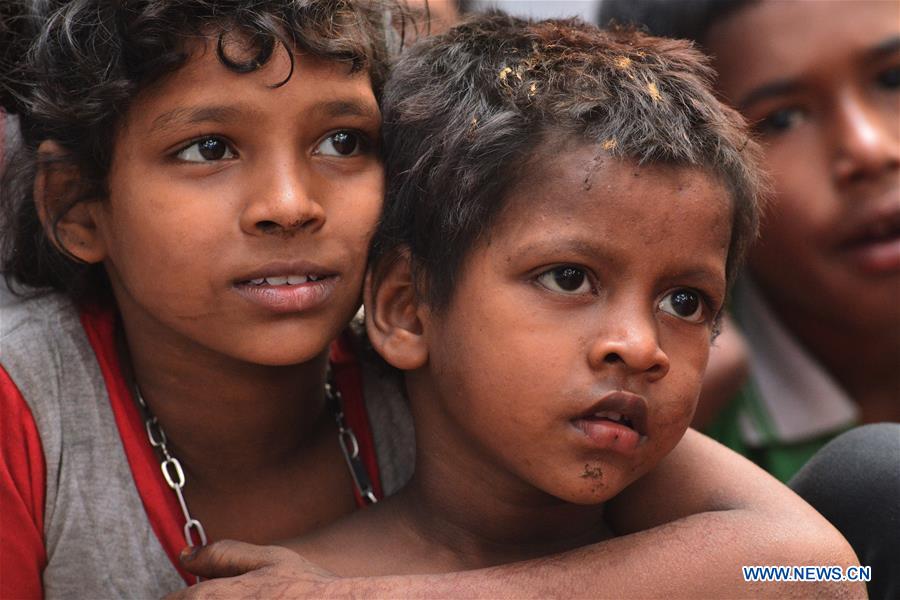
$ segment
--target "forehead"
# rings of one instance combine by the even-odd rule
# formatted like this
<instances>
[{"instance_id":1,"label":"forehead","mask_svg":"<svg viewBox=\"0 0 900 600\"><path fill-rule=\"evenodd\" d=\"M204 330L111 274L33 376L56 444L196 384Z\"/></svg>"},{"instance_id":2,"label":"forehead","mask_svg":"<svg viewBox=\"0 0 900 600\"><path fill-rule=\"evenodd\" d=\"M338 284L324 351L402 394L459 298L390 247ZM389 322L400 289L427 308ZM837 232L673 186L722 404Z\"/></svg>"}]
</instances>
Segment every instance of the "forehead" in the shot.
<instances>
[{"instance_id":1,"label":"forehead","mask_svg":"<svg viewBox=\"0 0 900 600\"><path fill-rule=\"evenodd\" d=\"M365 117L380 118L369 76L364 72L352 73L348 64L328 60L293 50L293 61L283 46L277 44L270 59L256 70L242 73L228 67L220 60L216 50L217 34L187 43L186 48L190 57L182 67L158 80L138 94L128 115L128 122L142 121L156 129L187 119L211 117L212 121L238 115L261 117L268 113L291 113L313 111L308 114L314 118L317 111L324 114L343 111ZM240 48L226 48L229 59L244 60Z\"/></svg>"},{"instance_id":2,"label":"forehead","mask_svg":"<svg viewBox=\"0 0 900 600\"><path fill-rule=\"evenodd\" d=\"M515 186L507 196L507 203L495 229L504 233L497 233L516 243L547 236L570 237L594 241L611 247L653 249L665 252L695 251L702 246L723 261L730 240L732 207L729 194L720 182L699 168L660 164L639 165L632 161L612 157L594 145L578 145L573 148L561 149L555 156L528 169L529 175Z\"/></svg>"},{"instance_id":3,"label":"forehead","mask_svg":"<svg viewBox=\"0 0 900 600\"><path fill-rule=\"evenodd\" d=\"M764 0L752 3L712 26L705 45L714 56L721 88L729 89L733 86L748 89L769 83L773 80L789 80L833 74L836 69L868 62L881 51L900 51L900 3L890 0L834 0L827 2L816 0Z\"/></svg>"}]
</instances>

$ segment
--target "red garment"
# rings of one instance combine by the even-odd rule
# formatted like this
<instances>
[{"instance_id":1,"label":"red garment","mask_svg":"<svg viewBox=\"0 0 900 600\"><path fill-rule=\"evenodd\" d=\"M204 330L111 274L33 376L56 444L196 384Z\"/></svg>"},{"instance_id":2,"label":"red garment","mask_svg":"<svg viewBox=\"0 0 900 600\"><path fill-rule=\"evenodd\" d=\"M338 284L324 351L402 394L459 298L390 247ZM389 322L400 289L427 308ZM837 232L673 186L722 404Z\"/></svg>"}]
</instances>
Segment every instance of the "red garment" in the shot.
<instances>
[{"instance_id":1,"label":"red garment","mask_svg":"<svg viewBox=\"0 0 900 600\"><path fill-rule=\"evenodd\" d=\"M0 439L0 585L0 598L42 598L41 574L47 563L43 532L44 522L46 474L44 456L38 431L29 407L9 375L0 366L0 421L2 428ZM184 546L183 517L174 493L162 477L159 460L149 443L143 420L121 372L115 341L116 316L110 311L83 311L79 317L96 356L109 394L111 406L134 480L152 528L173 564L187 584L193 583L196 579L180 567L178 556ZM373 439L362 394L362 377L349 332L332 344L331 356L336 384L342 395L345 418L357 437L362 458L379 499L382 493ZM354 489L358 506L363 506L362 500Z\"/></svg>"},{"instance_id":2,"label":"red garment","mask_svg":"<svg viewBox=\"0 0 900 600\"><path fill-rule=\"evenodd\" d=\"M43 536L45 483L45 463L40 439L29 408L4 369L0 367L0 474L0 598L42 598L41 574L47 562Z\"/></svg>"}]
</instances>

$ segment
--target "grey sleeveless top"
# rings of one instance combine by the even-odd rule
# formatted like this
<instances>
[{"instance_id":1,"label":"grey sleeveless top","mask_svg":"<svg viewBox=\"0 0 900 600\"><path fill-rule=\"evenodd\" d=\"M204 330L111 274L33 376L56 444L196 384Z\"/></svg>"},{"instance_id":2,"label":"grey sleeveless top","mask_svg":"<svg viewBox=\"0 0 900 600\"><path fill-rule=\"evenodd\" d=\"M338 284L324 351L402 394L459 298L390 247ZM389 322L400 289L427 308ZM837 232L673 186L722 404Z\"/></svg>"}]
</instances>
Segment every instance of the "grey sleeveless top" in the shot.
<instances>
[{"instance_id":1,"label":"grey sleeveless top","mask_svg":"<svg viewBox=\"0 0 900 600\"><path fill-rule=\"evenodd\" d=\"M40 436L46 464L46 494L44 536L48 563L43 575L44 597L113 598L158 598L185 586L151 528L127 462L101 371L74 307L65 297L53 294L26 300L16 297L0 284L0 361L28 403ZM372 429L383 487L386 495L396 491L410 478L415 458L411 416L394 379L383 376L371 362L362 361L364 396Z\"/></svg>"}]
</instances>

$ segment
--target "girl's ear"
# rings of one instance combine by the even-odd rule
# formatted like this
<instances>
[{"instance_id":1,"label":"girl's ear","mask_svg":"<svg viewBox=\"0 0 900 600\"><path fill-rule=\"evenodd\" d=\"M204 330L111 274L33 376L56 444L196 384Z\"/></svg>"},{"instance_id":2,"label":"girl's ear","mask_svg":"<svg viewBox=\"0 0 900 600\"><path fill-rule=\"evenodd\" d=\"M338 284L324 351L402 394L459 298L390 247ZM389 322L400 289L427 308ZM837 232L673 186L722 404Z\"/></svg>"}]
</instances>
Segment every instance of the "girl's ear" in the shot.
<instances>
[{"instance_id":1,"label":"girl's ear","mask_svg":"<svg viewBox=\"0 0 900 600\"><path fill-rule=\"evenodd\" d=\"M364 286L364 296L367 334L374 348L391 366L405 371L417 369L425 365L428 358L428 352L421 315L424 305L419 301L412 276L411 261L408 250L397 252L393 260L384 260L378 270L380 276L376 278L371 268L367 273Z\"/></svg>"},{"instance_id":2,"label":"girl's ear","mask_svg":"<svg viewBox=\"0 0 900 600\"><path fill-rule=\"evenodd\" d=\"M48 238L61 251L87 263L99 263L106 257L105 242L98 229L95 217L96 202L76 202L77 196L82 187L79 171L76 167L67 165L59 160L66 153L57 142L45 140L38 147L38 169L34 184L33 195L38 215Z\"/></svg>"}]
</instances>

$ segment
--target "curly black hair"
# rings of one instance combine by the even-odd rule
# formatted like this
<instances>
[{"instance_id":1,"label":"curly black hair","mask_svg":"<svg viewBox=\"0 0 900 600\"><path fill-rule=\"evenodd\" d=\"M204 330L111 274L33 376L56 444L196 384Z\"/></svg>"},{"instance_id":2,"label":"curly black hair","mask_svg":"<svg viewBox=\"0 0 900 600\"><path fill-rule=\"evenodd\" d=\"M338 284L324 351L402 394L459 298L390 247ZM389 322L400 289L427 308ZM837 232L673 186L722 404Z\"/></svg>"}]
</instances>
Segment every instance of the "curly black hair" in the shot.
<instances>
[{"instance_id":1,"label":"curly black hair","mask_svg":"<svg viewBox=\"0 0 900 600\"><path fill-rule=\"evenodd\" d=\"M64 291L77 300L109 299L109 285L101 265L87 265L64 253L55 241L55 224L75 203L106 198L106 184L117 126L138 93L168 73L178 70L189 59L188 42L201 36L218 35L218 59L235 72L250 72L265 64L279 44L293 56L294 50L346 64L350 72L367 71L376 97L380 97L393 45L400 42L392 24L405 17L401 0L91 0L3 0L0 13L0 107L19 116L22 146L9 159L0 184L0 234L2 270L10 289ZM46 228L37 214L32 191L39 164L38 146L45 140L54 140L66 154L53 160L78 169L80 185L74 200L51 215L54 224ZM250 48L251 58L229 56L223 37L237 34Z\"/></svg>"},{"instance_id":2,"label":"curly black hair","mask_svg":"<svg viewBox=\"0 0 900 600\"><path fill-rule=\"evenodd\" d=\"M644 163L661 163L699 167L723 183L732 200L732 231L726 269L730 283L749 243L756 237L762 181L759 146L749 137L743 117L717 100L709 86L713 74L706 57L683 41L653 37L628 29L605 32L576 19L530 22L497 12L475 18L443 34L414 45L398 60L385 87L383 106L383 148L387 172L387 188L383 216L374 238L371 259L378 275L380 263L402 247L408 248L426 300L437 309L448 305L464 258L491 227L512 188L542 153L554 151L554 139L580 139L611 155Z\"/></svg>"}]
</instances>

